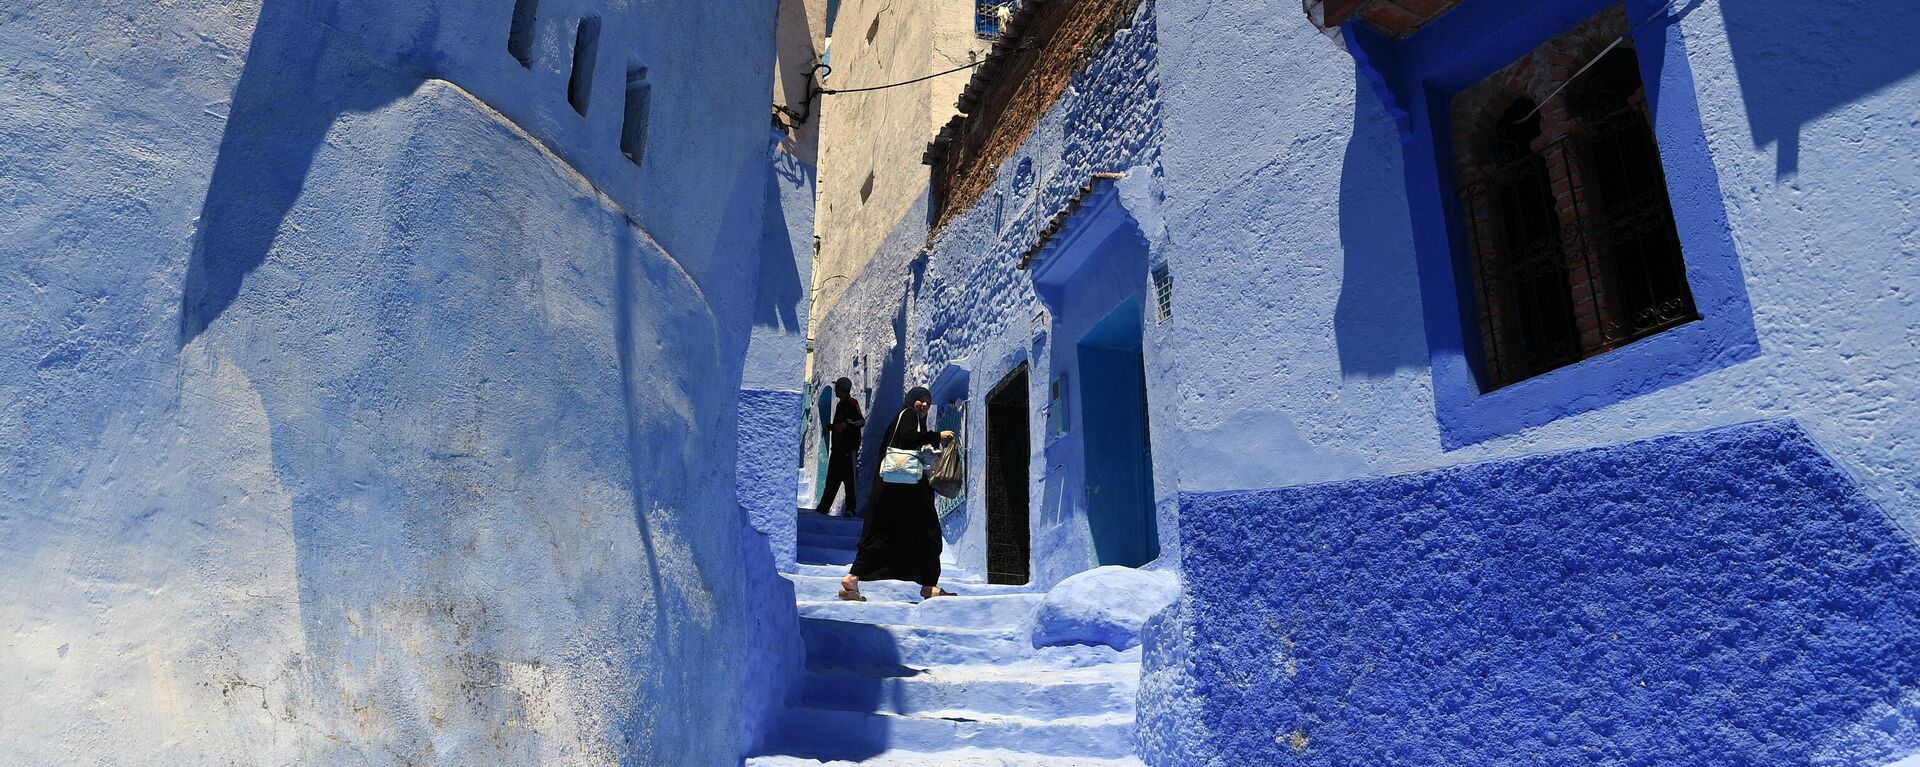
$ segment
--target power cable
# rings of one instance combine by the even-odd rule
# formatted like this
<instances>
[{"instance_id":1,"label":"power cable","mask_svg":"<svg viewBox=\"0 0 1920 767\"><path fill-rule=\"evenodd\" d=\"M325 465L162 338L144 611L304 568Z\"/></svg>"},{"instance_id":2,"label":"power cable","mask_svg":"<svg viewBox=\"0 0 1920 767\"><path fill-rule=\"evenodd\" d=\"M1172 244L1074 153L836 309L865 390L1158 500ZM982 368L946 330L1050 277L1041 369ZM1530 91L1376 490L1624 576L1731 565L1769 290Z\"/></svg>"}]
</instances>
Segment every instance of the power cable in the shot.
<instances>
[{"instance_id":1,"label":"power cable","mask_svg":"<svg viewBox=\"0 0 1920 767\"><path fill-rule=\"evenodd\" d=\"M1025 45L995 54L991 54L971 63L943 71L930 74L910 80L868 87L840 89L820 88L815 92L825 95L876 91L913 84L949 74L976 68L996 59L1030 50L1032 45Z\"/></svg>"}]
</instances>

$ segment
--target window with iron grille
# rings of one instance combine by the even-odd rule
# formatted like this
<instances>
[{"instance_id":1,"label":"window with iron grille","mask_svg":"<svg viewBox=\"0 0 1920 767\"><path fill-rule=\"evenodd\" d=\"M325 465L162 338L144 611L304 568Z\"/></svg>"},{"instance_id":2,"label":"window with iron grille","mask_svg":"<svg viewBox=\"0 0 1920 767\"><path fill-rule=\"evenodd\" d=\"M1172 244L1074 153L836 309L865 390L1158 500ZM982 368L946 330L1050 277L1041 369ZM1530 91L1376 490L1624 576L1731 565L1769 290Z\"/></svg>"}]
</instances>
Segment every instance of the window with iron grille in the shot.
<instances>
[{"instance_id":1,"label":"window with iron grille","mask_svg":"<svg viewBox=\"0 0 1920 767\"><path fill-rule=\"evenodd\" d=\"M1453 97L1459 211L1465 220L1465 262L1470 269L1483 359L1482 388L1492 390L1585 359L1699 318L1693 302L1635 52L1626 44L1607 46L1626 34L1624 13L1603 14ZM1587 62L1592 64L1575 78L1554 77Z\"/></svg>"},{"instance_id":2,"label":"window with iron grille","mask_svg":"<svg viewBox=\"0 0 1920 767\"><path fill-rule=\"evenodd\" d=\"M1154 290L1155 301L1158 321L1164 323L1171 318L1171 302L1172 282L1169 266L1163 263L1154 267L1151 272L1151 279Z\"/></svg>"},{"instance_id":3,"label":"window with iron grille","mask_svg":"<svg viewBox=\"0 0 1920 767\"><path fill-rule=\"evenodd\" d=\"M1004 19L1015 9L1016 0L975 0L976 10L976 35L984 39L995 39L1000 35Z\"/></svg>"}]
</instances>

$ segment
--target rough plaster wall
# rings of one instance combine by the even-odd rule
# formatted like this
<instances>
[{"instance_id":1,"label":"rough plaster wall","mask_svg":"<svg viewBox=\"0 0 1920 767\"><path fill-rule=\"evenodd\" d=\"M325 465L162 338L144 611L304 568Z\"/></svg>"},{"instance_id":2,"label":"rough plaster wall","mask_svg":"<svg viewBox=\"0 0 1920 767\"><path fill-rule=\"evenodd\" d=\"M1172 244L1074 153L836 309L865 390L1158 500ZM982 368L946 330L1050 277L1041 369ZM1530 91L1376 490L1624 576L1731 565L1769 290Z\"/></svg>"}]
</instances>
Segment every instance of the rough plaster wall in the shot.
<instances>
[{"instance_id":1,"label":"rough plaster wall","mask_svg":"<svg viewBox=\"0 0 1920 767\"><path fill-rule=\"evenodd\" d=\"M779 662L750 642L742 572L753 561L729 484L733 409L750 299L714 300L595 183L620 165L573 166L490 107L406 64L458 60L464 51L395 53L351 32L385 6L266 7L176 2L113 16L44 4L1 12L8 34L0 44L0 200L5 200L5 357L0 357L0 578L9 584L0 670L6 688L0 749L21 763L278 763L726 764L754 734L748 711L728 700L751 670ZM735 210L730 173L645 213L670 219L698 265L728 220L758 232L757 204ZM708 138L685 146L698 157L752 156L753 203L765 188L763 102L708 100ZM399 26L425 49L452 44L453 13L412 4L447 27ZM768 72L755 53L714 73L764 84ZM217 311L188 299L198 265L203 299L231 288ZM752 115L743 147L727 145L733 113ZM244 270L225 260L242 246L259 248ZM203 310L204 326L183 328L182 306ZM739 20L733 32L755 39L753 20Z\"/></svg>"},{"instance_id":2,"label":"rough plaster wall","mask_svg":"<svg viewBox=\"0 0 1920 767\"><path fill-rule=\"evenodd\" d=\"M1015 268L1042 228L1096 171L1133 168L1129 204L1142 210L1154 204L1151 186L1160 140L1158 86L1153 74L1157 51L1151 4L1143 4L1133 25L1119 32L1110 46L1093 58L1003 171L982 202L949 222L934 241L930 256L919 255L925 235L924 198L889 239L816 331L815 377L822 382L850 373L857 388L872 386L869 427L864 437L863 482L870 482L872 463L906 388L931 382L951 363L971 371L969 433L984 436L985 394L1021 360L1031 359L1034 450L1040 453L1051 337L1034 317L1044 312L1027 273ZM1057 520L1062 531L1043 530L1034 543L1058 533L1059 549L1035 548L1036 582L1048 584L1089 567L1083 517ZM974 492L966 508L949 521L949 552L963 568L985 572L983 493ZM1150 385L1166 379L1172 362L1151 320L1146 328ZM1041 522L1043 497L1038 483L1030 495L1034 520ZM864 351L871 367L865 379L847 362ZM982 487L984 459L969 466L971 487ZM1162 522L1163 538L1171 545L1174 526L1170 517ZM1171 489L1171 477L1156 477L1156 488Z\"/></svg>"},{"instance_id":3,"label":"rough plaster wall","mask_svg":"<svg viewBox=\"0 0 1920 767\"><path fill-rule=\"evenodd\" d=\"M964 71L918 83L878 91L823 96L821 107L821 175L817 231L823 244L816 266L815 316L824 318L893 232L914 216L914 200L928 185L930 170L919 162L927 144L955 111L954 102L968 75ZM848 0L839 6L829 88L858 88L906 81L966 63L969 53L985 50L975 38L953 34L958 18L971 19L972 9L967 3ZM870 173L873 180L870 193L863 201L861 191ZM879 27L870 43L866 36L877 18Z\"/></svg>"},{"instance_id":4,"label":"rough plaster wall","mask_svg":"<svg viewBox=\"0 0 1920 767\"><path fill-rule=\"evenodd\" d=\"M1269 4L1160 0L1165 92L1168 254L1177 276L1175 338L1182 360L1183 490L1202 491L1285 485L1419 469L1792 415L1891 512L1905 520L1920 512L1920 388L1896 382L1920 378L1920 312L1914 310L1916 219L1909 207L1920 190L1920 133L1911 129L1920 86L1885 7L1865 7L1805 24L1776 21L1803 16L1792 2L1700 3L1680 21L1707 137L1745 274L1762 356L1660 391L1463 449L1443 451L1435 418L1396 129L1370 86L1358 82L1351 57L1295 13ZM1769 138L1793 128L1798 173L1782 176ZM1847 85L1829 93L1801 69ZM1842 22L1879 15L1875 25Z\"/></svg>"},{"instance_id":5,"label":"rough plaster wall","mask_svg":"<svg viewBox=\"0 0 1920 767\"><path fill-rule=\"evenodd\" d=\"M1429 764L1881 765L1920 749L1920 552L1793 423L1775 420L1595 449L1467 465L1427 473L1273 490L1184 496L1190 648L1204 737L1183 764ZM1142 710L1163 711L1165 706L1150 666Z\"/></svg>"}]
</instances>

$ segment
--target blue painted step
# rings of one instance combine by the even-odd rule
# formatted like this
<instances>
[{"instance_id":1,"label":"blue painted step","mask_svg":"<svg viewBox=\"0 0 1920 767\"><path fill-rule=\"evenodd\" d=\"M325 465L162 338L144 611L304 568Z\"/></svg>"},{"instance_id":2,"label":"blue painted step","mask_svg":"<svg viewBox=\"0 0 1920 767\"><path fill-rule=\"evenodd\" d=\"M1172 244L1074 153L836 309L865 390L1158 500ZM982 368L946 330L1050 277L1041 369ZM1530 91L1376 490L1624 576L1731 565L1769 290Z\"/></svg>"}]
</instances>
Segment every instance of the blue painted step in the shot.
<instances>
[{"instance_id":1,"label":"blue painted step","mask_svg":"<svg viewBox=\"0 0 1920 767\"><path fill-rule=\"evenodd\" d=\"M1106 664L1094 668L1061 670L1025 666L956 666L935 668L913 676L895 677L809 672L803 682L799 702L813 708L909 715L937 711L969 711L983 714L1047 719L1133 713L1140 671L1139 664Z\"/></svg>"},{"instance_id":2,"label":"blue painted step","mask_svg":"<svg viewBox=\"0 0 1920 767\"><path fill-rule=\"evenodd\" d=\"M856 550L859 540L857 536L847 536L816 534L801 534L797 540L797 545L819 548L827 548L851 550Z\"/></svg>"},{"instance_id":3,"label":"blue painted step","mask_svg":"<svg viewBox=\"0 0 1920 767\"><path fill-rule=\"evenodd\" d=\"M817 565L799 565L800 573L784 574L794 585L797 599L804 602L836 601L840 578L847 573L847 566ZM861 592L871 602L921 602L918 584L902 581L863 581L860 585ZM955 599L968 599L981 596L995 596L1033 593L1029 586L991 585L944 579L941 586L960 595Z\"/></svg>"},{"instance_id":4,"label":"blue painted step","mask_svg":"<svg viewBox=\"0 0 1920 767\"><path fill-rule=\"evenodd\" d=\"M1117 714L1049 720L937 711L911 717L806 708L789 709L776 739L786 752L812 756L859 757L894 749L918 752L937 752L969 747L987 750L1001 749L1027 754L1113 758L1129 756L1133 751L1133 714Z\"/></svg>"},{"instance_id":5,"label":"blue painted step","mask_svg":"<svg viewBox=\"0 0 1920 767\"><path fill-rule=\"evenodd\" d=\"M848 536L857 537L862 530L863 518L833 517L819 514L809 509L799 511L797 530L800 536L817 535Z\"/></svg>"},{"instance_id":6,"label":"blue painted step","mask_svg":"<svg viewBox=\"0 0 1920 767\"><path fill-rule=\"evenodd\" d=\"M1037 591L1031 584L1015 586L998 584L988 585L976 574L963 567L949 564L942 564L941 585L953 584L962 594L987 593L1031 593ZM810 576L827 576L837 579L847 573L846 565L838 565L801 562L795 574ZM916 586L914 599L918 599ZM864 582L861 588L867 588Z\"/></svg>"},{"instance_id":7,"label":"blue painted step","mask_svg":"<svg viewBox=\"0 0 1920 767\"><path fill-rule=\"evenodd\" d=\"M799 599L798 606L800 616L871 624L904 624L961 628L1005 628L1023 626L1045 597L1039 594L1023 594L943 597L917 602L879 600L877 590L867 584L862 584L862 593L870 599L866 602L841 601L836 597L819 600ZM838 580L832 585L837 593Z\"/></svg>"},{"instance_id":8,"label":"blue painted step","mask_svg":"<svg viewBox=\"0 0 1920 767\"><path fill-rule=\"evenodd\" d=\"M796 558L798 563L810 564L846 566L851 564L855 557L855 553L852 549L824 548L806 545L801 545L796 547Z\"/></svg>"},{"instance_id":9,"label":"blue painted step","mask_svg":"<svg viewBox=\"0 0 1920 767\"><path fill-rule=\"evenodd\" d=\"M854 761L832 760L822 761L804 757L784 756L760 756L746 759L746 767L1144 767L1143 763L1132 757L1111 760L1080 757L1062 757L1016 754L1003 751L990 751L968 748L937 753L919 753L897 750L891 750Z\"/></svg>"},{"instance_id":10,"label":"blue painted step","mask_svg":"<svg viewBox=\"0 0 1920 767\"><path fill-rule=\"evenodd\" d=\"M801 618L799 622L809 669L888 673L943 664L1012 663L1032 657L1033 651L1027 632L1016 629L973 629L920 626L879 625L809 618Z\"/></svg>"}]
</instances>

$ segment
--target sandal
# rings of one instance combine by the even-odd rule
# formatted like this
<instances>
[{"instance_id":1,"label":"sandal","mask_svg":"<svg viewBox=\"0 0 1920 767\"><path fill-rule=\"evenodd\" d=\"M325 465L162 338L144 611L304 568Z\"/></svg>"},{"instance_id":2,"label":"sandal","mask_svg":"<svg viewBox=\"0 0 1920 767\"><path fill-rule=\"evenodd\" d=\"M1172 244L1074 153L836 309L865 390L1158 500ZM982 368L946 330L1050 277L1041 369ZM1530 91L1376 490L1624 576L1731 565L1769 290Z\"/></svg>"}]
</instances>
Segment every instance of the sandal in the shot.
<instances>
[{"instance_id":1,"label":"sandal","mask_svg":"<svg viewBox=\"0 0 1920 767\"><path fill-rule=\"evenodd\" d=\"M928 599L932 599L938 597L944 597L957 596L952 592L948 591L936 586L931 588L931 593L925 593L922 597L923 601Z\"/></svg>"},{"instance_id":2,"label":"sandal","mask_svg":"<svg viewBox=\"0 0 1920 767\"><path fill-rule=\"evenodd\" d=\"M844 601L859 602L866 602L867 598L858 591L845 589L843 588L837 592L837 598Z\"/></svg>"}]
</instances>

